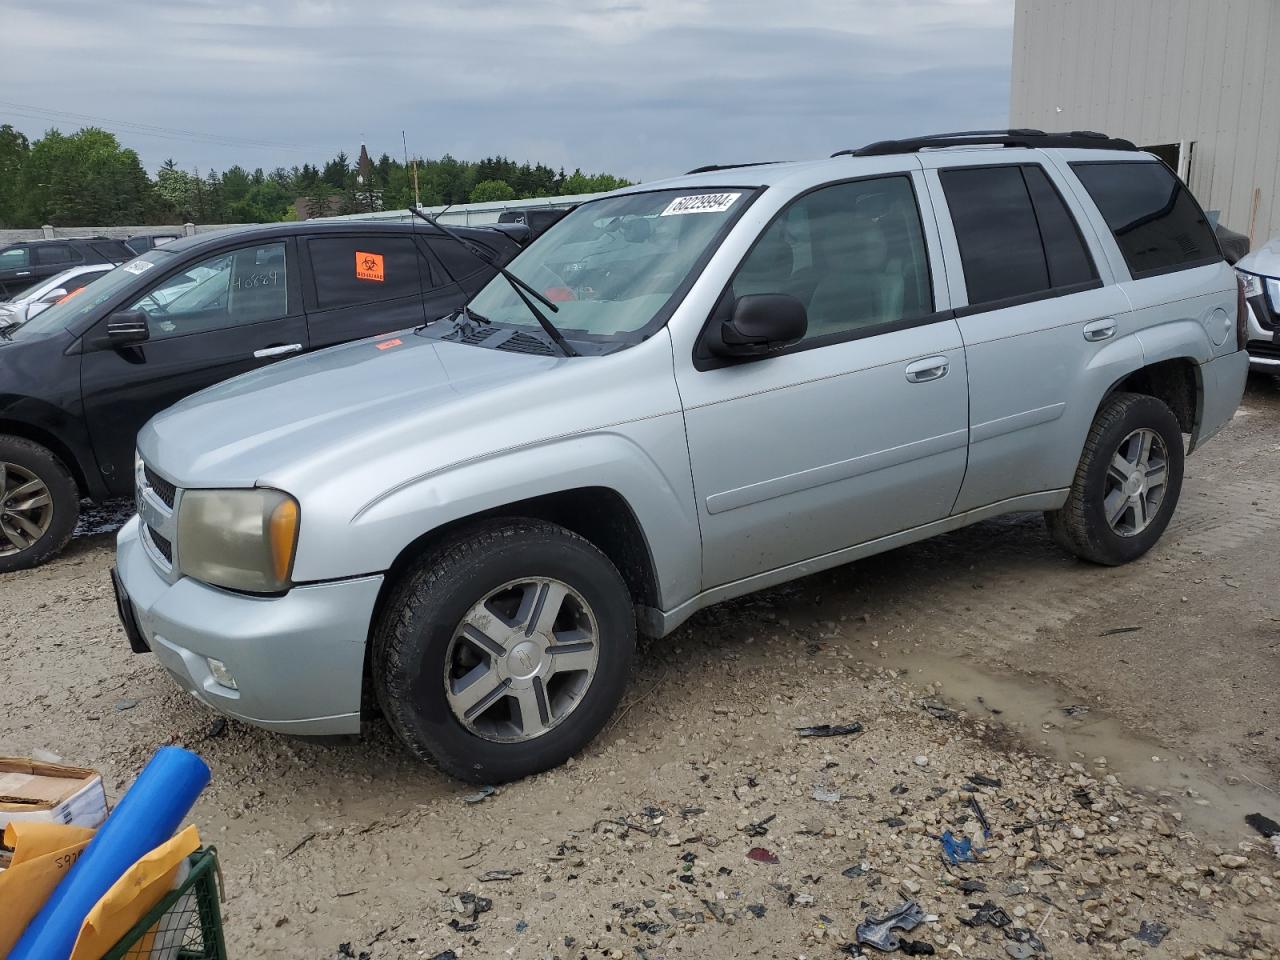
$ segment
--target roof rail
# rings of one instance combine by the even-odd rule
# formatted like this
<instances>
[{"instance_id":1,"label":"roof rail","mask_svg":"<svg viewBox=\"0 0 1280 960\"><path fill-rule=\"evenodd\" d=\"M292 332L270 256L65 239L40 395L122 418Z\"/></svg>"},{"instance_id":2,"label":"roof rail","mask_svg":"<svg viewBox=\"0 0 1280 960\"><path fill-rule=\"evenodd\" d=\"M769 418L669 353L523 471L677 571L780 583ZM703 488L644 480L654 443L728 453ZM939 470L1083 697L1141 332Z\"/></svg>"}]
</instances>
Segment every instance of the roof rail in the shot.
<instances>
[{"instance_id":1,"label":"roof rail","mask_svg":"<svg viewBox=\"0 0 1280 960\"><path fill-rule=\"evenodd\" d=\"M1138 151L1138 147L1129 140L1115 138L1093 131L1076 131L1052 133L1034 129L1015 128L1004 130L983 130L936 134L908 139L879 141L859 148L838 151L831 156L879 156L959 146L988 146L1046 148L1076 148Z\"/></svg>"},{"instance_id":2,"label":"roof rail","mask_svg":"<svg viewBox=\"0 0 1280 960\"><path fill-rule=\"evenodd\" d=\"M691 170L687 171L685 175L691 175L709 172L734 169L779 163L785 161L759 161L755 162L726 164L710 164L697 167Z\"/></svg>"}]
</instances>

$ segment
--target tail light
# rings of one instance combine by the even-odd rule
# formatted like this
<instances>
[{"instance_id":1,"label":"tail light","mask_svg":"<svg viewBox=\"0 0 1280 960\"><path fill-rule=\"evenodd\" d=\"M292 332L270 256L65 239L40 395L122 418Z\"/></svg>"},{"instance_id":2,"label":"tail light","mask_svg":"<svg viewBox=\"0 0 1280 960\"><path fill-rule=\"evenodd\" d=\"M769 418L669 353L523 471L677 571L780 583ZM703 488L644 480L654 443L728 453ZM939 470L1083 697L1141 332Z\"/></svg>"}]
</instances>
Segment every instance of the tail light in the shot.
<instances>
[{"instance_id":1,"label":"tail light","mask_svg":"<svg viewBox=\"0 0 1280 960\"><path fill-rule=\"evenodd\" d=\"M1237 283L1238 289L1236 329L1237 350L1246 350L1249 334L1248 323L1248 315L1249 307L1246 294L1246 283L1243 277L1237 274Z\"/></svg>"}]
</instances>

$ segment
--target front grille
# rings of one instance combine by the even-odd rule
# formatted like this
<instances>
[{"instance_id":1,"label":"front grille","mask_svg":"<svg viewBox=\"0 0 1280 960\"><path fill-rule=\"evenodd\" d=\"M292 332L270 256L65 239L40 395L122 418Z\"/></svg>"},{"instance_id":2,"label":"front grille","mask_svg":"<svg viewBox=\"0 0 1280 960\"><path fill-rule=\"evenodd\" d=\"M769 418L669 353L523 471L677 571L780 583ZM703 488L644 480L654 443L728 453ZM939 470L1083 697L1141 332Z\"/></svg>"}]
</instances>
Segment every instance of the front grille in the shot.
<instances>
[{"instance_id":1,"label":"front grille","mask_svg":"<svg viewBox=\"0 0 1280 960\"><path fill-rule=\"evenodd\" d=\"M157 532L152 527L148 526L147 531L152 542L158 551L168 563L172 564L173 556L172 543Z\"/></svg>"},{"instance_id":2,"label":"front grille","mask_svg":"<svg viewBox=\"0 0 1280 960\"><path fill-rule=\"evenodd\" d=\"M144 474L148 484L158 497L172 510L176 497L176 487L171 483L163 479L148 466L144 466Z\"/></svg>"}]
</instances>

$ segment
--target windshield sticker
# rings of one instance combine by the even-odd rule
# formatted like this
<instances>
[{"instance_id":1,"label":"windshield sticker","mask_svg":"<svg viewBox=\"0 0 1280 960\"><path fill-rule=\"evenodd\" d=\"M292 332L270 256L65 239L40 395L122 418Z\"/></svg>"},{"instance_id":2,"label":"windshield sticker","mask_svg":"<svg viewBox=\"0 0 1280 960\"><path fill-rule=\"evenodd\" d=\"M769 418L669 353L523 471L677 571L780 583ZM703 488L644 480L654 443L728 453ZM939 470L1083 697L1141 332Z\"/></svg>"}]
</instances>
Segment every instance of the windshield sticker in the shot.
<instances>
[{"instance_id":1,"label":"windshield sticker","mask_svg":"<svg viewBox=\"0 0 1280 960\"><path fill-rule=\"evenodd\" d=\"M384 269L384 258L381 254L357 251L355 253L355 276L359 279L380 282L384 282L385 278Z\"/></svg>"},{"instance_id":2,"label":"windshield sticker","mask_svg":"<svg viewBox=\"0 0 1280 960\"><path fill-rule=\"evenodd\" d=\"M402 340L398 338L378 342L375 345L378 350L386 350L397 346L402 345Z\"/></svg>"},{"instance_id":3,"label":"windshield sticker","mask_svg":"<svg viewBox=\"0 0 1280 960\"><path fill-rule=\"evenodd\" d=\"M742 194L738 193L713 193L687 196L676 198L661 212L660 216L678 215L700 213L721 213L727 211Z\"/></svg>"},{"instance_id":4,"label":"windshield sticker","mask_svg":"<svg viewBox=\"0 0 1280 960\"><path fill-rule=\"evenodd\" d=\"M139 259L135 259L123 265L123 269L136 275L140 275L153 267L155 265L147 260Z\"/></svg>"}]
</instances>

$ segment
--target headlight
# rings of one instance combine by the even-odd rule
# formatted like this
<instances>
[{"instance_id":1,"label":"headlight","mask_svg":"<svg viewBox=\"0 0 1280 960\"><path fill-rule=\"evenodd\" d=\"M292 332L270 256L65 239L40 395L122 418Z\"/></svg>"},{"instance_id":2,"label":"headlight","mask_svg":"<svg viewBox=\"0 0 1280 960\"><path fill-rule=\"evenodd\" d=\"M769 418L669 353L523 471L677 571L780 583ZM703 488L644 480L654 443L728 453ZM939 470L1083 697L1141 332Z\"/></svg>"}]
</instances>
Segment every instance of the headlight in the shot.
<instances>
[{"instance_id":1,"label":"headlight","mask_svg":"<svg viewBox=\"0 0 1280 960\"><path fill-rule=\"evenodd\" d=\"M300 514L298 502L284 492L267 489L207 490L196 489L183 492L178 519L178 561L184 574L217 586L254 593L275 593L288 589L297 541Z\"/></svg>"},{"instance_id":2,"label":"headlight","mask_svg":"<svg viewBox=\"0 0 1280 960\"><path fill-rule=\"evenodd\" d=\"M1263 292L1263 278L1258 275L1241 270L1237 270L1237 274L1244 282L1246 297L1252 298L1253 297L1261 296Z\"/></svg>"}]
</instances>

